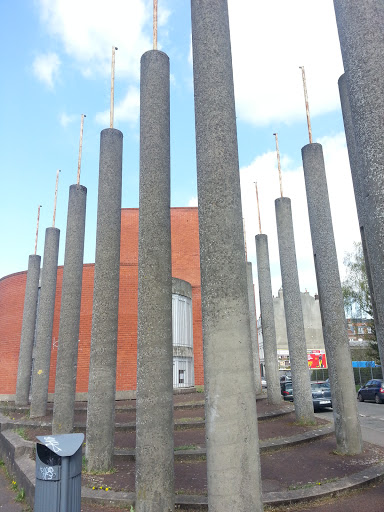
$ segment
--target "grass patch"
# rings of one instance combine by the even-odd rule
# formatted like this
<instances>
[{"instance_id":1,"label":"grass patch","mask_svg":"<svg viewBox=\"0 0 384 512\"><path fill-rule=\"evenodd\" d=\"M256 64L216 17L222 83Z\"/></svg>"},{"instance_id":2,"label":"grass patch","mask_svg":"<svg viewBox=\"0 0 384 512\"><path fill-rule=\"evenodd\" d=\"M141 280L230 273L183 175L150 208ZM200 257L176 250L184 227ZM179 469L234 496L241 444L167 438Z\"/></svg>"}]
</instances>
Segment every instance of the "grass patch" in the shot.
<instances>
[{"instance_id":1,"label":"grass patch","mask_svg":"<svg viewBox=\"0 0 384 512\"><path fill-rule=\"evenodd\" d=\"M317 421L312 421L298 420L300 421L295 421L293 424L297 426L307 427L308 426L315 426L317 425Z\"/></svg>"},{"instance_id":2,"label":"grass patch","mask_svg":"<svg viewBox=\"0 0 384 512\"><path fill-rule=\"evenodd\" d=\"M178 446L174 448L175 451L190 450L196 450L197 448L197 446L195 445L181 445L183 446Z\"/></svg>"},{"instance_id":3,"label":"grass patch","mask_svg":"<svg viewBox=\"0 0 384 512\"><path fill-rule=\"evenodd\" d=\"M18 492L16 497L15 500L15 501L20 503L24 502L25 498L25 491L22 487Z\"/></svg>"},{"instance_id":4,"label":"grass patch","mask_svg":"<svg viewBox=\"0 0 384 512\"><path fill-rule=\"evenodd\" d=\"M18 485L15 479L9 473L6 467L5 468L5 463L4 461L0 459L0 468L4 468L2 470L10 484L10 488L17 494L15 498L15 501L20 503L24 503L26 498L25 491L23 488L19 489ZM32 512L31 508L29 506L25 506L27 507L22 509L26 511L24 512Z\"/></svg>"},{"instance_id":5,"label":"grass patch","mask_svg":"<svg viewBox=\"0 0 384 512\"><path fill-rule=\"evenodd\" d=\"M341 453L336 449L329 452L332 454L341 457L352 457L358 454Z\"/></svg>"},{"instance_id":6,"label":"grass patch","mask_svg":"<svg viewBox=\"0 0 384 512\"><path fill-rule=\"evenodd\" d=\"M179 489L175 490L175 495L194 495L207 496L207 491L199 491L191 489Z\"/></svg>"},{"instance_id":7,"label":"grass patch","mask_svg":"<svg viewBox=\"0 0 384 512\"><path fill-rule=\"evenodd\" d=\"M187 417L185 418L181 418L177 420L178 422L183 423L193 423L199 421L204 421L204 418L202 417Z\"/></svg>"},{"instance_id":8,"label":"grass patch","mask_svg":"<svg viewBox=\"0 0 384 512\"><path fill-rule=\"evenodd\" d=\"M198 385L200 386L195 386L196 392L200 393L204 393L204 386Z\"/></svg>"},{"instance_id":9,"label":"grass patch","mask_svg":"<svg viewBox=\"0 0 384 512\"><path fill-rule=\"evenodd\" d=\"M113 474L117 472L117 469L113 467L110 470L106 471L88 471L87 460L84 454L82 457L82 471L84 474L93 475L104 475Z\"/></svg>"},{"instance_id":10,"label":"grass patch","mask_svg":"<svg viewBox=\"0 0 384 512\"><path fill-rule=\"evenodd\" d=\"M25 440L29 440L28 435L25 429L26 428L20 427L13 430L19 435L19 436Z\"/></svg>"}]
</instances>

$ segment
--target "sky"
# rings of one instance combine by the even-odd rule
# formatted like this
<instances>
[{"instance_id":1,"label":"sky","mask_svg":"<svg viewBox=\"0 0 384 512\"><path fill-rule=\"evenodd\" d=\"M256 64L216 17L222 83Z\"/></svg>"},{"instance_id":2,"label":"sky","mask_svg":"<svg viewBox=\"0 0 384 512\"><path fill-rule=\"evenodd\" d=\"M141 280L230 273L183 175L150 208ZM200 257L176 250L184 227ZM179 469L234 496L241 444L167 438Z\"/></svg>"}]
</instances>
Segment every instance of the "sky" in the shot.
<instances>
[{"instance_id":1,"label":"sky","mask_svg":"<svg viewBox=\"0 0 384 512\"><path fill-rule=\"evenodd\" d=\"M38 204L42 205L37 253L43 255L45 229L52 225L56 170L61 169L57 203L56 226L61 231L59 266L64 263L65 235L69 185L76 183L81 113L85 115L81 176L81 183L88 189L84 263L94 263L95 251L100 130L109 127L111 48L116 45L115 100L115 127L124 133L122 208L139 207L139 84L141 55L152 48L152 0L22 0L16 3L4 0L0 2L0 53L3 75L0 85L2 112L0 127L1 153L1 225L0 277L27 269L28 255L34 252ZM282 166L284 195L291 198L300 284L301 291L317 292L300 149L309 142L300 66L305 66L314 141L323 145L335 237L341 275L345 275L343 260L346 252L353 250L353 242L360 239L338 92L337 81L343 70L332 0L228 0L233 61L243 211L248 259L253 263L254 281L257 289L255 235L259 232L254 182L258 183L262 232L268 234L273 294L277 295L281 282L274 203L280 194L274 133L278 132ZM159 49L169 54L171 70L171 206L197 206L197 192L190 9L190 0L159 0Z\"/></svg>"}]
</instances>

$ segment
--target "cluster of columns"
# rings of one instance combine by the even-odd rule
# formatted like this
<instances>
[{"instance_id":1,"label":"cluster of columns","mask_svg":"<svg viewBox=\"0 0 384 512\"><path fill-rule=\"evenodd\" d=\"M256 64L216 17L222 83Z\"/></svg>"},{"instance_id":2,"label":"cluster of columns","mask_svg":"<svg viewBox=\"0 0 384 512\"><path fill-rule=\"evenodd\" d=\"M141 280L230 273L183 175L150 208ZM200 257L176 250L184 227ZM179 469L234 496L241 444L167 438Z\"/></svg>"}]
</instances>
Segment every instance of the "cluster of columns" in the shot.
<instances>
[{"instance_id":1,"label":"cluster of columns","mask_svg":"<svg viewBox=\"0 0 384 512\"><path fill-rule=\"evenodd\" d=\"M382 32L384 25L384 6L372 0L362 3L357 0L334 0L335 9L345 70L345 74L339 79L339 88L362 239L380 354L383 363L383 321L384 303L382 275L384 260L382 226L383 179L382 146L384 99L382 92L384 69L382 58L384 47ZM325 346L328 358L338 451L351 454L361 452L362 446L354 389L354 383L337 260L322 149L321 144L313 144L307 107L310 143L302 148L303 163L315 267L318 286ZM297 271L296 261L289 262L289 254L294 257L294 246L287 250L288 242L294 245L289 199L282 197L276 200L276 212L281 266L287 324L288 340L295 323L301 328L301 308L298 289L293 293L291 286ZM296 412L297 416L299 405L295 383L298 372L301 377L308 373L304 365L300 372L296 367L298 360L289 341ZM268 318L268 309L263 299L261 303L261 314L269 328L274 320ZM260 280L260 297L268 286ZM258 254L258 265L264 266L263 256ZM298 303L293 317L292 315L294 297Z\"/></svg>"},{"instance_id":2,"label":"cluster of columns","mask_svg":"<svg viewBox=\"0 0 384 512\"><path fill-rule=\"evenodd\" d=\"M339 87L350 162L365 259L373 305L375 325L382 367L384 363L384 225L384 154L383 142L384 120L384 96L383 92L384 70L383 56L384 52L384 3L371 0L360 2L356 0L333 0L345 73L339 80Z\"/></svg>"},{"instance_id":3,"label":"cluster of columns","mask_svg":"<svg viewBox=\"0 0 384 512\"><path fill-rule=\"evenodd\" d=\"M206 418L208 500L210 512L227 509L263 511L255 393L259 390L258 360L250 320L252 314L251 267L245 261L233 80L227 0L191 0L202 300ZM145 53L141 61L138 357L136 455L136 511L141 512L163 512L174 509L172 362L172 289L170 215L169 59L165 53L155 50ZM382 37L384 7L374 0L334 0L345 70L340 89L356 195L378 332L384 321L384 287L382 271L384 262L383 183L383 117L384 41ZM113 462L120 248L122 158L123 134L112 127L101 132L97 226L86 455L90 471L110 470ZM311 143L302 149L308 207L325 342L328 358L338 447L341 453L360 453L361 437L359 428L328 194L321 145ZM53 423L54 434L73 430L73 421L84 240L86 189L78 183L70 187ZM297 419L306 423L313 421L313 415L296 259L290 198L281 196L275 203L285 307ZM43 416L46 411L59 238L58 228L47 228L41 282L32 388L31 417ZM270 403L279 403L279 389L267 235L256 235L259 287ZM19 405L28 403L30 369L41 257L30 256L26 289L16 400ZM366 42L368 31L375 44ZM372 108L366 107L367 97Z\"/></svg>"}]
</instances>

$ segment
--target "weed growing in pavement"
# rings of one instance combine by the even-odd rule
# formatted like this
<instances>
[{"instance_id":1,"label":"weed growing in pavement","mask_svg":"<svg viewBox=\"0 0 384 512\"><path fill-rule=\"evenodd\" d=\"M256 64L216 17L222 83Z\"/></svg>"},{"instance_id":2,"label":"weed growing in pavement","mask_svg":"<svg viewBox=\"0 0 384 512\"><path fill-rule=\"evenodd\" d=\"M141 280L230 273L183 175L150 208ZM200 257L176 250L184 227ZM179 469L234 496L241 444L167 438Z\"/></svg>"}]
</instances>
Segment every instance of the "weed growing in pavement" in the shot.
<instances>
[{"instance_id":1,"label":"weed growing in pavement","mask_svg":"<svg viewBox=\"0 0 384 512\"><path fill-rule=\"evenodd\" d=\"M200 421L204 421L204 418L202 417L187 417L185 418L181 418L177 420L178 422L183 423L192 423Z\"/></svg>"},{"instance_id":2,"label":"weed growing in pavement","mask_svg":"<svg viewBox=\"0 0 384 512\"><path fill-rule=\"evenodd\" d=\"M197 446L195 445L181 445L183 446L178 446L174 448L175 451L190 450L196 450L197 448Z\"/></svg>"},{"instance_id":3,"label":"weed growing in pavement","mask_svg":"<svg viewBox=\"0 0 384 512\"><path fill-rule=\"evenodd\" d=\"M20 427L13 430L19 435L19 436L25 440L28 440L28 436L25 429L22 427Z\"/></svg>"},{"instance_id":4,"label":"weed growing in pavement","mask_svg":"<svg viewBox=\"0 0 384 512\"><path fill-rule=\"evenodd\" d=\"M24 501L25 499L25 491L22 487L18 492L18 493L15 499L16 502L20 502L20 503Z\"/></svg>"},{"instance_id":5,"label":"weed growing in pavement","mask_svg":"<svg viewBox=\"0 0 384 512\"><path fill-rule=\"evenodd\" d=\"M315 421L311 421L299 420L294 422L294 425L299 426L305 427L308 426L316 426L317 424L316 419Z\"/></svg>"},{"instance_id":6,"label":"weed growing in pavement","mask_svg":"<svg viewBox=\"0 0 384 512\"><path fill-rule=\"evenodd\" d=\"M204 393L204 386L195 386L196 392L199 393Z\"/></svg>"},{"instance_id":7,"label":"weed growing in pavement","mask_svg":"<svg viewBox=\"0 0 384 512\"><path fill-rule=\"evenodd\" d=\"M340 452L336 449L335 449L330 452L330 453L334 455L336 455L340 457L353 457L354 455L355 454L342 453Z\"/></svg>"},{"instance_id":8,"label":"weed growing in pavement","mask_svg":"<svg viewBox=\"0 0 384 512\"><path fill-rule=\"evenodd\" d=\"M6 467L5 468L5 463L4 461L0 459L0 467L2 467L5 475L10 484L11 489L15 492L17 492L15 499L16 502L23 503L25 500L26 494L25 496L25 491L23 488L19 489L16 481L9 473ZM26 506L28 507L24 509L25 511L26 512L32 512L29 506Z\"/></svg>"},{"instance_id":9,"label":"weed growing in pavement","mask_svg":"<svg viewBox=\"0 0 384 512\"><path fill-rule=\"evenodd\" d=\"M316 482L309 482L305 484L299 484L295 485L295 484L289 486L287 490L293 490L310 488L315 486L319 486L336 481L339 479L337 478L331 478L327 479L324 479L320 481Z\"/></svg>"}]
</instances>

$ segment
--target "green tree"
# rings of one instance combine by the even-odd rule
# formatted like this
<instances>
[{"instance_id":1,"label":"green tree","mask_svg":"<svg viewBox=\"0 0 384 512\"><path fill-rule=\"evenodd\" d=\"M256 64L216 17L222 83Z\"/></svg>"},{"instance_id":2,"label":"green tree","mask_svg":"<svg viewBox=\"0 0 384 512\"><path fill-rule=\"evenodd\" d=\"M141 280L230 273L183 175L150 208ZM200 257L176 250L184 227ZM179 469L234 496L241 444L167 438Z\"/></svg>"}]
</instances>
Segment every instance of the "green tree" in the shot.
<instances>
[{"instance_id":1,"label":"green tree","mask_svg":"<svg viewBox=\"0 0 384 512\"><path fill-rule=\"evenodd\" d=\"M360 336L369 342L367 357L380 364L379 354L373 318L373 311L365 263L364 255L361 242L354 242L354 251L345 254L344 263L347 270L346 278L342 284L342 289L346 314L347 317L351 318L352 323L357 330L357 319L362 320L371 328L371 333L365 333Z\"/></svg>"}]
</instances>

